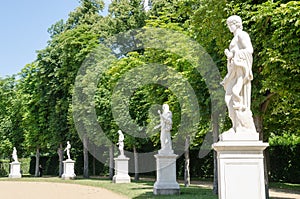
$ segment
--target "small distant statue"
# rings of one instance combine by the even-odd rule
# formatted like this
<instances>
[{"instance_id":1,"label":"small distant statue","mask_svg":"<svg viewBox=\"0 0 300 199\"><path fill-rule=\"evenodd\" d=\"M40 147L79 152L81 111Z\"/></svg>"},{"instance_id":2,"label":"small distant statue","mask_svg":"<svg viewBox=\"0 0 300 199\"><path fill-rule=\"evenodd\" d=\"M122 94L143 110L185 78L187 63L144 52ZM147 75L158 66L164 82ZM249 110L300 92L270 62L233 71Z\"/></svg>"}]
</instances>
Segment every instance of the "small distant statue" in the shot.
<instances>
[{"instance_id":1,"label":"small distant statue","mask_svg":"<svg viewBox=\"0 0 300 199\"><path fill-rule=\"evenodd\" d=\"M234 36L228 48L224 52L227 57L227 74L224 79L221 83L224 87L225 91L225 101L228 108L229 116L232 122L232 128L226 132L228 133L251 132L256 132L252 116L252 113L250 109L251 105L251 82L253 79L252 69L253 57L252 58L253 49L250 37L245 31L243 31L242 21L240 17L236 15L232 15L227 20L227 24L230 31Z\"/></svg>"},{"instance_id":2,"label":"small distant statue","mask_svg":"<svg viewBox=\"0 0 300 199\"><path fill-rule=\"evenodd\" d=\"M71 145L69 141L67 141L67 145L64 151L68 152L67 153L68 160L71 160L70 153Z\"/></svg>"},{"instance_id":3,"label":"small distant statue","mask_svg":"<svg viewBox=\"0 0 300 199\"><path fill-rule=\"evenodd\" d=\"M13 147L13 150L12 157L14 161L15 162L19 162L18 159L16 147Z\"/></svg>"},{"instance_id":4,"label":"small distant statue","mask_svg":"<svg viewBox=\"0 0 300 199\"><path fill-rule=\"evenodd\" d=\"M160 110L158 110L158 114L160 115L160 123L159 125L155 127L155 129L161 127L160 139L161 145L161 150L172 150L171 135L170 130L171 132L172 126L172 113L169 109L169 105L167 104L163 104L162 108L163 110L162 114Z\"/></svg>"},{"instance_id":5,"label":"small distant statue","mask_svg":"<svg viewBox=\"0 0 300 199\"><path fill-rule=\"evenodd\" d=\"M120 153L120 156L124 156L124 135L121 130L118 130L119 137L118 142L119 149Z\"/></svg>"}]
</instances>

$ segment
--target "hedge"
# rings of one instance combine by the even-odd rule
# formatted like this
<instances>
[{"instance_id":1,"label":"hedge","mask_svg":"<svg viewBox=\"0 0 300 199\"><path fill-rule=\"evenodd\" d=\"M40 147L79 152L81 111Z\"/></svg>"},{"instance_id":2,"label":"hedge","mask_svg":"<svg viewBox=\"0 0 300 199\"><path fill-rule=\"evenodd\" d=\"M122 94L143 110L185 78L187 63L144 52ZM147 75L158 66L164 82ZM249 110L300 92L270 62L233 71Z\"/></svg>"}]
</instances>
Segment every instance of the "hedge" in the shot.
<instances>
[{"instance_id":1,"label":"hedge","mask_svg":"<svg viewBox=\"0 0 300 199\"><path fill-rule=\"evenodd\" d=\"M300 144L296 145L290 146L270 146L268 149L269 154L269 158L270 172L269 173L270 181L281 182L300 183ZM190 174L192 178L213 178L213 151L203 158L199 159L198 156L199 150L190 150ZM44 175L49 175L58 176L58 155L52 156L41 156L40 163L44 169ZM23 174L29 174L34 175L35 165L35 157L20 159L21 167ZM103 175L107 176L109 171L108 166L96 161L95 174L103 176ZM181 179L184 175L184 157L183 155L177 159L177 176ZM83 157L80 153L76 158L75 171L77 175L82 175L83 171ZM9 160L0 160L0 176L8 176L9 172ZM93 175L93 158L90 154L89 159L89 169L90 175ZM130 166L134 166L132 157L130 160ZM147 175L155 175L155 171L147 173Z\"/></svg>"}]
</instances>

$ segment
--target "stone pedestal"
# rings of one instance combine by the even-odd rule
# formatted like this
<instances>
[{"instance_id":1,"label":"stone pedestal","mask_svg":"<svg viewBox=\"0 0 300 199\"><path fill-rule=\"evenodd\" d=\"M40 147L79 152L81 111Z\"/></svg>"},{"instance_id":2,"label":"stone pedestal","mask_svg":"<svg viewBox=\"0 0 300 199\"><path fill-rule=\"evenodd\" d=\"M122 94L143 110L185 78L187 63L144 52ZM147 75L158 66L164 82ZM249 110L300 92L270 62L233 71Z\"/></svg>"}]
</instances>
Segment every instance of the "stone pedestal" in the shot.
<instances>
[{"instance_id":1,"label":"stone pedestal","mask_svg":"<svg viewBox=\"0 0 300 199\"><path fill-rule=\"evenodd\" d=\"M10 163L10 171L9 178L21 178L22 176L20 171L20 167L21 163L19 162L14 162Z\"/></svg>"},{"instance_id":2,"label":"stone pedestal","mask_svg":"<svg viewBox=\"0 0 300 199\"><path fill-rule=\"evenodd\" d=\"M174 151L165 151L161 150L160 149L159 154L155 155L156 161L156 169L157 167L156 176L156 181L154 185L153 192L156 195L171 195L178 194L180 193L180 189L179 185L176 180L176 161L177 155L172 152Z\"/></svg>"},{"instance_id":3,"label":"stone pedestal","mask_svg":"<svg viewBox=\"0 0 300 199\"><path fill-rule=\"evenodd\" d=\"M220 141L212 146L217 151L218 165L218 179L219 199L265 199L266 197L264 174L264 158L263 153L264 149L268 146L268 143L264 143L260 141Z\"/></svg>"},{"instance_id":4,"label":"stone pedestal","mask_svg":"<svg viewBox=\"0 0 300 199\"><path fill-rule=\"evenodd\" d=\"M76 175L74 171L74 167L75 161L71 160L72 159L68 159L64 161L63 162L64 169L63 171L64 173L62 175L62 179L73 179L77 176Z\"/></svg>"},{"instance_id":5,"label":"stone pedestal","mask_svg":"<svg viewBox=\"0 0 300 199\"><path fill-rule=\"evenodd\" d=\"M125 157L127 156L120 156L122 155L118 156L120 157L114 158L115 162L115 175L113 177L113 183L130 183L131 181L130 176L128 174L128 164L129 158Z\"/></svg>"}]
</instances>

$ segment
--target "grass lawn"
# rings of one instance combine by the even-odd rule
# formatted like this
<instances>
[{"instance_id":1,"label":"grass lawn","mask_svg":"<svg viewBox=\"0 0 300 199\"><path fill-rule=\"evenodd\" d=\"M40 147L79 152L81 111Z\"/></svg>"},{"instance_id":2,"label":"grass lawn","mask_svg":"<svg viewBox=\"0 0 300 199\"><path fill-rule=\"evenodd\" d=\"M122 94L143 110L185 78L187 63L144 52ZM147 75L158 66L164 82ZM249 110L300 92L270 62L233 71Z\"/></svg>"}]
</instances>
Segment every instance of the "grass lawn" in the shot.
<instances>
[{"instance_id":1,"label":"grass lawn","mask_svg":"<svg viewBox=\"0 0 300 199\"><path fill-rule=\"evenodd\" d=\"M180 195L166 196L153 196L153 187L154 181L142 181L144 180L136 181L132 181L132 183L126 184L115 184L110 181L112 180L102 178L98 178L84 179L78 178L75 180L61 180L60 178L54 177L32 178L34 177L24 177L19 179L0 178L1 181L13 181L44 182L63 183L67 183L84 185L104 188L128 197L128 198L139 199L149 199L153 198L157 199L164 198L171 198L169 197L180 199L195 199L199 198L204 199L202 198L209 199L217 199L218 197L212 193L212 190L208 188L203 188L196 185L192 185L189 187L184 187L182 184L180 188L181 193Z\"/></svg>"}]
</instances>

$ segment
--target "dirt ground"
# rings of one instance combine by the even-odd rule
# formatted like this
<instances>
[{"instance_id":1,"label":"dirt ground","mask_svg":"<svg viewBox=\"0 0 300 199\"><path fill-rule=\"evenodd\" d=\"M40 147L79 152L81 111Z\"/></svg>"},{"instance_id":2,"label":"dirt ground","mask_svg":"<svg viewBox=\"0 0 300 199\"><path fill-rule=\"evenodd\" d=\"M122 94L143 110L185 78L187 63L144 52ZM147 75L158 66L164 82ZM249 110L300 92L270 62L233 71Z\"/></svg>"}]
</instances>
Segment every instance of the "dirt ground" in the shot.
<instances>
[{"instance_id":1,"label":"dirt ground","mask_svg":"<svg viewBox=\"0 0 300 199\"><path fill-rule=\"evenodd\" d=\"M269 191L270 197L272 197L274 199L300 199L300 193L293 192L295 193L285 191L285 190L272 189Z\"/></svg>"},{"instance_id":2,"label":"dirt ground","mask_svg":"<svg viewBox=\"0 0 300 199\"><path fill-rule=\"evenodd\" d=\"M97 198L110 199L125 199L126 197L117 194L102 188L91 187L87 186L71 184L54 183L38 182L12 182L0 181L0 198L3 199L93 199Z\"/></svg>"}]
</instances>

